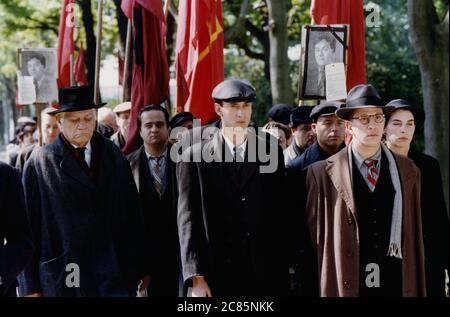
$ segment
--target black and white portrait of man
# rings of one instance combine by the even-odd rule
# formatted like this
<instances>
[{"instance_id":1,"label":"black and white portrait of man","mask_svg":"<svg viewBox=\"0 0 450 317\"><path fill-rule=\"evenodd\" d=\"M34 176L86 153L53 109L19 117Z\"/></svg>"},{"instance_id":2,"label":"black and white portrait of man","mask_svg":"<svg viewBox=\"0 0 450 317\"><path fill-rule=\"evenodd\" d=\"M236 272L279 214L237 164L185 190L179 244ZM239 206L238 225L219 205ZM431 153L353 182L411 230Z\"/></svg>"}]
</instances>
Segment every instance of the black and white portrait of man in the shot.
<instances>
[{"instance_id":1,"label":"black and white portrait of man","mask_svg":"<svg viewBox=\"0 0 450 317\"><path fill-rule=\"evenodd\" d=\"M340 28L329 28L325 26L315 26L308 29L308 31L304 66L303 91L303 96L306 99L324 99L326 96L325 66L334 63L346 63L345 58L345 52L344 43L346 43L346 30L344 27Z\"/></svg>"},{"instance_id":2,"label":"black and white portrait of man","mask_svg":"<svg viewBox=\"0 0 450 317\"><path fill-rule=\"evenodd\" d=\"M43 103L51 102L58 99L58 91L56 77L56 52L52 49L47 49L25 50L25 49L21 51L21 71L23 76L32 76L36 89L36 102Z\"/></svg>"}]
</instances>

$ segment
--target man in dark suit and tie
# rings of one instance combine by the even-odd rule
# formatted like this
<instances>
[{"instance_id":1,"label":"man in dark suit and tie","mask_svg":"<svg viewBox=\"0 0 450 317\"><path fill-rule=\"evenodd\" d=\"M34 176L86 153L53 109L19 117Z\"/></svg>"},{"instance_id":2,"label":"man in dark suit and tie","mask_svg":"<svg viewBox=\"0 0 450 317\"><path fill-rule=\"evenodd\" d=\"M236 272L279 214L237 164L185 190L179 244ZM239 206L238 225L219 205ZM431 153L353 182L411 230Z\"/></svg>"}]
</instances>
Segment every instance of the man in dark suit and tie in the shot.
<instances>
[{"instance_id":1,"label":"man in dark suit and tie","mask_svg":"<svg viewBox=\"0 0 450 317\"><path fill-rule=\"evenodd\" d=\"M277 141L264 133L256 134L255 130L249 127L255 93L255 89L246 81L231 78L219 84L213 91L212 96L215 102L215 109L221 120L220 128L215 131L210 138L194 144L186 150L177 166L177 174L179 194L178 207L178 225L184 281L192 286L191 295L195 297L283 296L288 286L288 269L285 260L284 222L283 189L284 158ZM269 158L270 171L264 169L267 165L258 154L261 150L270 153Z\"/></svg>"},{"instance_id":2,"label":"man in dark suit and tie","mask_svg":"<svg viewBox=\"0 0 450 317\"><path fill-rule=\"evenodd\" d=\"M134 179L139 191L140 203L143 211L147 237L149 244L149 249L145 251L149 257L149 264L150 280L147 291L148 297L175 297L179 295L179 282L180 266L179 247L176 217L176 195L175 162L171 160L170 152L171 148L168 144L169 136L169 115L166 109L158 104L153 104L143 108L138 118L138 124L144 144L137 150L128 156Z\"/></svg>"},{"instance_id":3,"label":"man in dark suit and tie","mask_svg":"<svg viewBox=\"0 0 450 317\"><path fill-rule=\"evenodd\" d=\"M0 259L0 297L7 296L16 297L16 278L31 258L33 251L33 247L29 225L26 215L25 203L22 184L18 173L15 169L4 163L0 162Z\"/></svg>"}]
</instances>

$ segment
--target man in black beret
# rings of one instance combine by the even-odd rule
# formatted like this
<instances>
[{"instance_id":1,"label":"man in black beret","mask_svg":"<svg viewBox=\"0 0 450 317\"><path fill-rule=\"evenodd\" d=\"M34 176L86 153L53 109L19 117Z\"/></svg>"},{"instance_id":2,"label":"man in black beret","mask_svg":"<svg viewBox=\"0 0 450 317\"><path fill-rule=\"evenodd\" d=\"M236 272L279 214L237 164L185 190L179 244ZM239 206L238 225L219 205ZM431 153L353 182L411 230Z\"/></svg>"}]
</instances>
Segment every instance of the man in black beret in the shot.
<instances>
[{"instance_id":1,"label":"man in black beret","mask_svg":"<svg viewBox=\"0 0 450 317\"><path fill-rule=\"evenodd\" d=\"M283 295L288 285L288 269L284 259L284 215L275 211L284 210L282 186L284 175L284 164L282 151L276 139L263 134L258 136L249 126L252 110L252 104L256 95L255 89L246 80L230 79L219 84L213 91L212 96L215 101L215 109L221 120L220 129L216 129L211 138L195 144L183 153L182 161L177 164L177 174L179 194L178 207L178 225L184 282L192 285L191 295L197 297L213 296L226 297L272 296ZM265 164L257 157L259 147L270 154L270 161L274 160L273 169L269 172L264 171ZM196 161L195 157L203 158Z\"/></svg>"},{"instance_id":2,"label":"man in black beret","mask_svg":"<svg viewBox=\"0 0 450 317\"><path fill-rule=\"evenodd\" d=\"M422 231L420 205L420 172L413 162L407 158L393 153L381 143L387 110L375 88L370 85L358 85L351 89L346 100L346 107L336 109L336 115L346 121L346 127L352 135L352 141L348 146L326 160L313 163L308 169L306 181L307 194L306 217L317 260L319 290L321 296L364 297L397 297L426 296Z\"/></svg>"},{"instance_id":3,"label":"man in black beret","mask_svg":"<svg viewBox=\"0 0 450 317\"><path fill-rule=\"evenodd\" d=\"M315 140L315 136L313 132L311 127L312 119L310 118L310 114L313 108L314 107L308 106L301 106L294 109L291 114L290 119L289 125L292 131L293 139L291 143L284 153L285 159L285 164L287 165L294 159L302 154L309 146L313 144Z\"/></svg>"},{"instance_id":4,"label":"man in black beret","mask_svg":"<svg viewBox=\"0 0 450 317\"><path fill-rule=\"evenodd\" d=\"M93 104L88 86L61 88L59 98L60 108L51 112L56 114L61 132L53 143L35 150L25 165L23 179L33 239L36 246L33 258L19 278L20 294L26 296L63 297L135 296L140 279L144 277L148 265L142 257L145 253L143 221L140 208L138 195L127 160L113 143L95 131L97 105Z\"/></svg>"}]
</instances>

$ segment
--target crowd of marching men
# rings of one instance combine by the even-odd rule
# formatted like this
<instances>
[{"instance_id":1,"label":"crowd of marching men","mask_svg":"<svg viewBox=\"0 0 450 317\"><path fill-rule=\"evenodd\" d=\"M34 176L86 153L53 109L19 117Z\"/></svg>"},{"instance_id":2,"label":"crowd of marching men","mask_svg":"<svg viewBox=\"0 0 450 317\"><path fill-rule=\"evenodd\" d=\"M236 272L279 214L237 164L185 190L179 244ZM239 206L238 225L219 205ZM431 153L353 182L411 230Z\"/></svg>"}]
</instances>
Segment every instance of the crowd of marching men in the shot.
<instances>
[{"instance_id":1,"label":"crowd of marching men","mask_svg":"<svg viewBox=\"0 0 450 317\"><path fill-rule=\"evenodd\" d=\"M7 242L0 245L0 296L53 297L263 297L337 296L366 297L446 296L446 271L449 267L449 223L438 160L414 149L414 134L423 126L425 114L402 98L385 103L372 85L359 85L350 90L345 101L322 102L315 106L274 105L267 114L269 121L258 133L251 121L252 107L257 92L247 80L227 79L214 88L212 96L219 120L207 126L194 127L194 116L188 112L179 113L171 118L166 108L156 103L141 108L137 121L142 146L127 156L122 151L129 135L131 102L119 104L112 110L93 103L87 86L64 88L59 91L59 108L44 108L40 119L42 146L37 143L36 121L25 116L19 120L15 141L8 146L9 165L0 162L0 239ZM176 145L195 135L197 129L204 132L211 131L182 150L172 151ZM170 131L185 128L175 138ZM268 161L256 153L269 153Z\"/></svg>"}]
</instances>

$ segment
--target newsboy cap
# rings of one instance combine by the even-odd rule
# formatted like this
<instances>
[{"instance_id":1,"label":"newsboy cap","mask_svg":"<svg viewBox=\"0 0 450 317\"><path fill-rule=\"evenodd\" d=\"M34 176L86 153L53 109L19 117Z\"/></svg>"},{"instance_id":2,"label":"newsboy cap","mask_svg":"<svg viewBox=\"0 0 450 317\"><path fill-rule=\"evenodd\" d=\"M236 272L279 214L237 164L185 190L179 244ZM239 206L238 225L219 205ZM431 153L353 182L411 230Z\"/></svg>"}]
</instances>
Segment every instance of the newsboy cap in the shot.
<instances>
[{"instance_id":1,"label":"newsboy cap","mask_svg":"<svg viewBox=\"0 0 450 317\"><path fill-rule=\"evenodd\" d=\"M268 111L266 115L267 118L280 123L287 125L290 123L290 118L291 114L294 109L294 106L285 104L274 104Z\"/></svg>"},{"instance_id":2,"label":"newsboy cap","mask_svg":"<svg viewBox=\"0 0 450 317\"><path fill-rule=\"evenodd\" d=\"M384 112L390 108L385 107L380 96L378 92L372 85L368 84L362 84L354 87L350 90L347 96L346 103L346 107L336 110L336 115L344 120L348 120L348 117L354 110L368 108L381 108Z\"/></svg>"},{"instance_id":3,"label":"newsboy cap","mask_svg":"<svg viewBox=\"0 0 450 317\"><path fill-rule=\"evenodd\" d=\"M181 113L177 113L174 117L173 116L169 123L170 128L173 129L179 126L180 126L187 121L193 121L194 119L194 117L192 113L190 112L179 112Z\"/></svg>"},{"instance_id":4,"label":"newsboy cap","mask_svg":"<svg viewBox=\"0 0 450 317\"><path fill-rule=\"evenodd\" d=\"M330 115L334 115L336 111L337 110L346 106L344 102L334 101L321 101L319 105L313 107L312 112L311 110L310 118L315 121L321 116Z\"/></svg>"},{"instance_id":5,"label":"newsboy cap","mask_svg":"<svg viewBox=\"0 0 450 317\"><path fill-rule=\"evenodd\" d=\"M212 98L217 102L223 102L221 101L230 102L242 101L249 102L253 102L256 97L256 90L248 81L239 79L227 79L219 84L213 89L212 94Z\"/></svg>"},{"instance_id":6,"label":"newsboy cap","mask_svg":"<svg viewBox=\"0 0 450 317\"><path fill-rule=\"evenodd\" d=\"M124 102L119 104L114 107L113 111L116 115L117 114L124 112L131 111L132 103L128 101L129 102Z\"/></svg>"},{"instance_id":7,"label":"newsboy cap","mask_svg":"<svg viewBox=\"0 0 450 317\"><path fill-rule=\"evenodd\" d=\"M289 126L292 128L295 128L301 124L305 124L312 123L312 119L310 117L313 107L311 106L298 106L300 107L295 107L291 114L290 118L290 122Z\"/></svg>"},{"instance_id":8,"label":"newsboy cap","mask_svg":"<svg viewBox=\"0 0 450 317\"><path fill-rule=\"evenodd\" d=\"M423 124L425 120L425 112L421 109L413 106L407 101L403 99L395 99L386 104L386 107L388 107L386 121L388 121L391 115L396 111L401 109L410 111L413 115L416 126L421 127Z\"/></svg>"}]
</instances>

